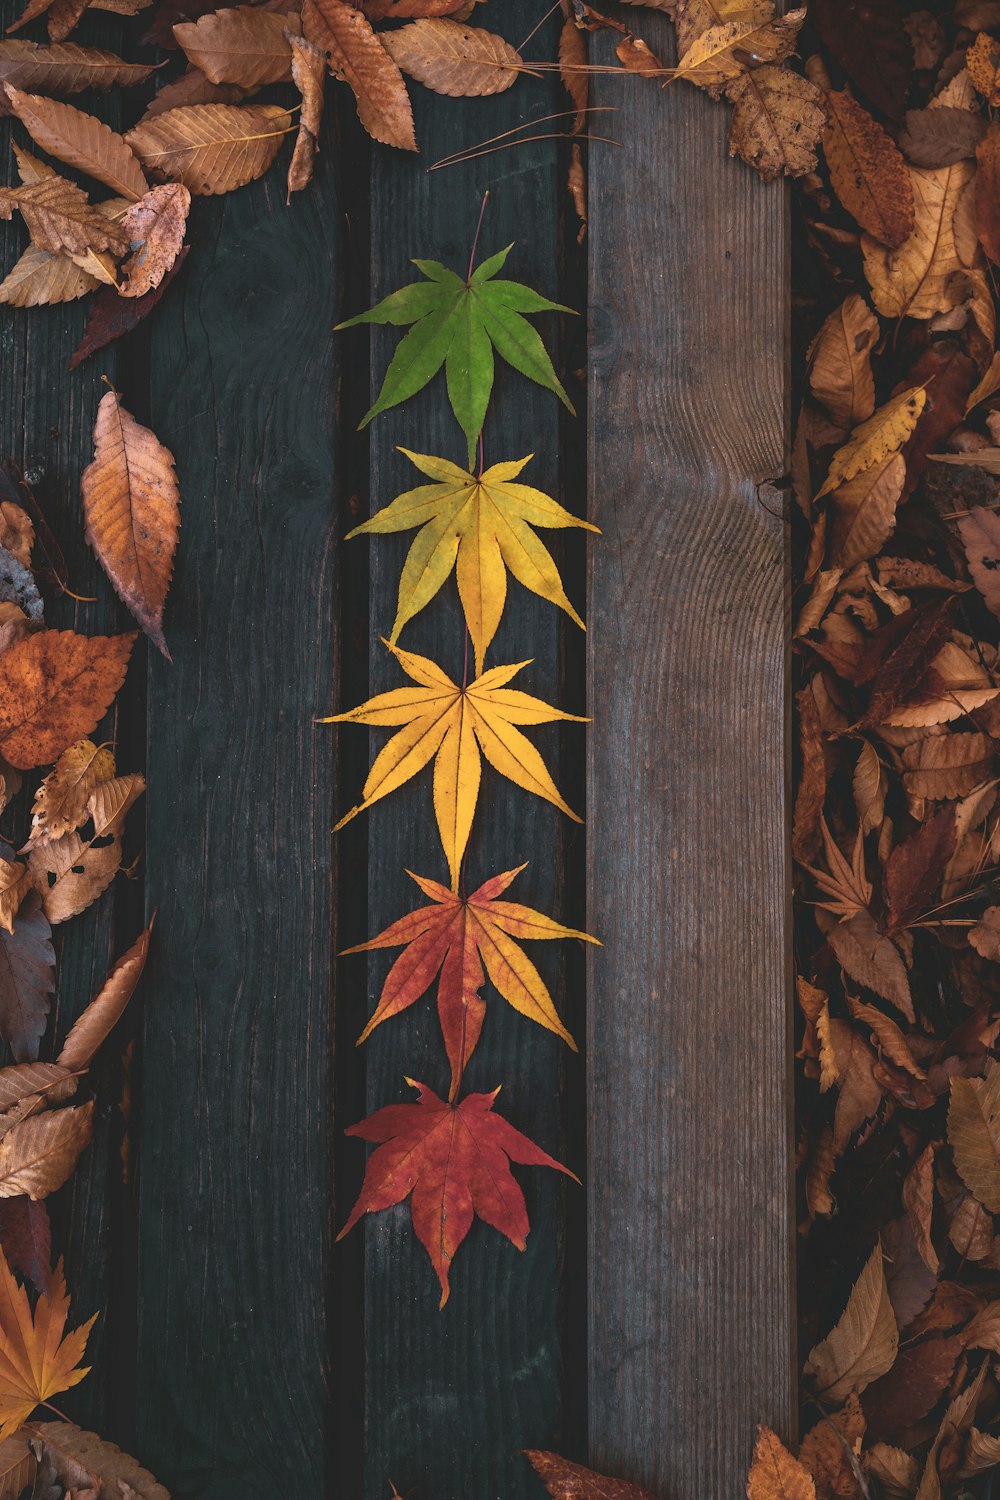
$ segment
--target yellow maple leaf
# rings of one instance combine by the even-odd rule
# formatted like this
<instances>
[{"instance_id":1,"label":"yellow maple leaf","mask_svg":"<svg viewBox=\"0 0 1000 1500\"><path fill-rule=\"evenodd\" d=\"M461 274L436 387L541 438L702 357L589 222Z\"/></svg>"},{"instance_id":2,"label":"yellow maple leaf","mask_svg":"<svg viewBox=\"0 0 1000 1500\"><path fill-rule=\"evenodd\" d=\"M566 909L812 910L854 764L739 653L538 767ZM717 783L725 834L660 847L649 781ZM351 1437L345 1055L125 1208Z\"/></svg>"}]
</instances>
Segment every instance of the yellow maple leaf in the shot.
<instances>
[{"instance_id":1,"label":"yellow maple leaf","mask_svg":"<svg viewBox=\"0 0 1000 1500\"><path fill-rule=\"evenodd\" d=\"M0 1252L0 1441L10 1437L30 1416L35 1407L53 1395L75 1386L89 1371L88 1367L79 1367L96 1314L87 1323L63 1336L70 1305L61 1260L54 1271L50 1289L39 1297L33 1314L25 1291L13 1275Z\"/></svg>"},{"instance_id":2,"label":"yellow maple leaf","mask_svg":"<svg viewBox=\"0 0 1000 1500\"><path fill-rule=\"evenodd\" d=\"M379 694L353 710L323 718L319 722L347 722L398 729L374 760L363 790L363 800L338 822L335 832L362 811L401 786L434 760L433 798L439 830L452 878L455 890L478 799L482 756L499 772L519 786L551 802L576 821L582 821L563 800L538 751L516 726L557 721L587 722L582 718L555 708L534 697L505 686L528 661L494 667L461 688L432 660L386 643L415 685Z\"/></svg>"},{"instance_id":3,"label":"yellow maple leaf","mask_svg":"<svg viewBox=\"0 0 1000 1500\"><path fill-rule=\"evenodd\" d=\"M370 519L350 532L348 539L363 533L384 534L421 528L409 551L400 579L397 612L389 642L395 644L404 625L428 604L455 568L459 592L479 671L504 611L508 570L526 588L561 607L582 629L584 623L566 596L556 564L532 528L582 528L596 533L599 528L579 519L541 491L514 482L532 457L493 465L478 477L450 461L400 448L408 459L434 482L403 493Z\"/></svg>"}]
</instances>

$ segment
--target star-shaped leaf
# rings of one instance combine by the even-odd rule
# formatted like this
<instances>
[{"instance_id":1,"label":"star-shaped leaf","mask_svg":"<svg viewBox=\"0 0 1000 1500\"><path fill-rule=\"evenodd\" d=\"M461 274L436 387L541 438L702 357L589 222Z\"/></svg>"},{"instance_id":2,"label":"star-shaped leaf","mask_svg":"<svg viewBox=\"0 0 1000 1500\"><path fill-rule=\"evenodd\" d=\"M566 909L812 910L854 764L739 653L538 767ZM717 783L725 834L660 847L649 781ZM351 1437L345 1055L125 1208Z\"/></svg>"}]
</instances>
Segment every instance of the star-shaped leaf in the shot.
<instances>
[{"instance_id":1,"label":"star-shaped leaf","mask_svg":"<svg viewBox=\"0 0 1000 1500\"><path fill-rule=\"evenodd\" d=\"M575 412L538 334L526 317L544 311L573 311L538 294L520 283L498 278L512 246L507 246L464 278L435 261L419 259L412 261L427 280L411 284L384 298L371 309L336 326L342 329L362 323L413 325L397 347L377 399L360 424L363 428L379 413L415 395L444 365L450 402L467 441L470 468L493 386L494 352L528 378L556 393L569 411Z\"/></svg>"},{"instance_id":2,"label":"star-shaped leaf","mask_svg":"<svg viewBox=\"0 0 1000 1500\"><path fill-rule=\"evenodd\" d=\"M461 687L430 659L390 645L403 670L416 685L379 694L353 710L323 718L319 722L350 722L398 729L374 760L363 790L363 800L338 822L335 832L370 805L402 786L434 759L433 798L440 834L456 891L461 863L468 840L479 794L482 755L499 773L555 805L576 821L583 821L565 804L538 751L515 725L536 725L557 720L587 722L582 718L555 708L534 697L505 686L528 661L495 667L477 677L468 687Z\"/></svg>"},{"instance_id":3,"label":"star-shaped leaf","mask_svg":"<svg viewBox=\"0 0 1000 1500\"><path fill-rule=\"evenodd\" d=\"M442 1287L441 1308L450 1294L449 1274L453 1257L477 1217L499 1230L521 1251L530 1228L523 1193L510 1172L510 1162L548 1166L578 1180L575 1176L492 1110L498 1092L468 1095L456 1106L445 1103L423 1084L407 1080L420 1093L417 1103L387 1106L346 1132L379 1145L369 1160L361 1193L339 1237L344 1237L365 1212L377 1212L395 1205L412 1194L411 1209L415 1232L429 1255Z\"/></svg>"},{"instance_id":4,"label":"star-shaped leaf","mask_svg":"<svg viewBox=\"0 0 1000 1500\"><path fill-rule=\"evenodd\" d=\"M480 1036L487 1006L478 994L487 974L497 991L516 1010L562 1038L575 1052L576 1044L560 1020L545 981L516 940L575 938L596 944L588 934L564 926L530 908L498 899L525 866L493 876L465 899L436 881L408 872L431 902L399 919L374 938L345 951L349 954L406 945L388 973L377 1008L358 1040L363 1043L380 1023L413 1005L438 977L437 999L439 1016L452 1072L450 1100L457 1096L462 1074Z\"/></svg>"},{"instance_id":5,"label":"star-shaped leaf","mask_svg":"<svg viewBox=\"0 0 1000 1500\"><path fill-rule=\"evenodd\" d=\"M411 547L400 580L397 613L389 641L395 643L404 625L432 599L455 568L463 608L476 655L477 671L481 671L486 651L494 637L504 610L508 569L526 588L564 609L581 628L585 626L565 593L555 562L532 528L583 528L597 533L598 528L577 518L543 492L514 482L531 457L493 465L478 477L447 460L403 449L399 450L434 483L405 492L349 534L349 538L364 533L383 534L421 528Z\"/></svg>"},{"instance_id":6,"label":"star-shaped leaf","mask_svg":"<svg viewBox=\"0 0 1000 1500\"><path fill-rule=\"evenodd\" d=\"M50 1290L39 1297L33 1314L26 1293L13 1276L4 1257L0 1253L0 1441L12 1435L31 1414L35 1407L50 1397L77 1384L89 1371L79 1367L94 1319L63 1336L70 1305L61 1263L55 1268Z\"/></svg>"}]
</instances>

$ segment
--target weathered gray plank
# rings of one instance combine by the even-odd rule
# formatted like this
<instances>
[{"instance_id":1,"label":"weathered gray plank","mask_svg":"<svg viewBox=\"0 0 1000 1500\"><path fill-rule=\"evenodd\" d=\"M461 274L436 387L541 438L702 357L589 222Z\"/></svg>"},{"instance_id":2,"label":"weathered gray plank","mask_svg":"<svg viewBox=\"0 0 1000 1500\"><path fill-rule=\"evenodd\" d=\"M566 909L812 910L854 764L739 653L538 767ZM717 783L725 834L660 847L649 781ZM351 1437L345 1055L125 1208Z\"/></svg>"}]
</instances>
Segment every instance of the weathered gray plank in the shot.
<instances>
[{"instance_id":1,"label":"weathered gray plank","mask_svg":"<svg viewBox=\"0 0 1000 1500\"><path fill-rule=\"evenodd\" d=\"M312 718L328 709L336 663L333 548L336 361L331 333L337 297L340 219L335 142L328 136L314 187L285 206L284 156L265 182L218 202L196 203L186 281L153 329L152 416L157 433L176 455L182 495L182 536L165 625L174 664L157 660L150 672L149 726L148 901L160 914L145 994L139 1243L138 1445L146 1460L179 1500L267 1500L276 1495L325 1493L330 1335L326 1315L332 1209L328 1133L330 1112L332 739Z\"/></svg>"},{"instance_id":2,"label":"weathered gray plank","mask_svg":"<svg viewBox=\"0 0 1000 1500\"><path fill-rule=\"evenodd\" d=\"M785 854L786 558L780 496L759 485L785 468L788 298L786 195L727 158L725 108L683 83L666 90L629 83L627 150L591 149L589 514L606 535L590 552L589 615L589 920L608 945L589 965L590 1442L594 1466L641 1481L670 1500L713 1500L740 1494L757 1422L766 1421L789 1437L795 1403L790 1107L788 874ZM596 102L617 102L620 87L601 80Z\"/></svg>"}]
</instances>

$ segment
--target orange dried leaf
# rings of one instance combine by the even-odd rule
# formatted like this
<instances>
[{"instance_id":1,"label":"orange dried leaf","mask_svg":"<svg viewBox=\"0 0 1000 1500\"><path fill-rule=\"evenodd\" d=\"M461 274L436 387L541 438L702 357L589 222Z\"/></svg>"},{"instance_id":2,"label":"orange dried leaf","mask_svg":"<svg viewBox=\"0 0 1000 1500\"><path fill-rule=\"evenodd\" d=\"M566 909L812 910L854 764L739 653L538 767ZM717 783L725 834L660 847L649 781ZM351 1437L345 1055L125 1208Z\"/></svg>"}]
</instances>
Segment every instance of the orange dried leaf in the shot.
<instances>
[{"instance_id":1,"label":"orange dried leaf","mask_svg":"<svg viewBox=\"0 0 1000 1500\"><path fill-rule=\"evenodd\" d=\"M832 90L826 94L827 121L822 140L834 190L842 204L863 229L883 244L894 247L901 245L913 231L915 219L913 190L907 165L893 139L849 93Z\"/></svg>"},{"instance_id":2,"label":"orange dried leaf","mask_svg":"<svg viewBox=\"0 0 1000 1500\"><path fill-rule=\"evenodd\" d=\"M845 1311L830 1335L811 1351L805 1366L805 1376L811 1380L824 1403L840 1404L853 1392L861 1392L872 1382L891 1368L898 1350L899 1336L885 1280L881 1242L877 1244L852 1291Z\"/></svg>"},{"instance_id":3,"label":"orange dried leaf","mask_svg":"<svg viewBox=\"0 0 1000 1500\"><path fill-rule=\"evenodd\" d=\"M124 297L138 298L159 286L176 261L182 247L191 198L189 190L182 183L169 183L154 188L124 213L121 220L121 229L130 242L132 253L120 268L125 282L120 291Z\"/></svg>"},{"instance_id":4,"label":"orange dried leaf","mask_svg":"<svg viewBox=\"0 0 1000 1500\"><path fill-rule=\"evenodd\" d=\"M761 1425L746 1485L747 1500L816 1500L816 1490L812 1475L789 1451L773 1431Z\"/></svg>"},{"instance_id":5,"label":"orange dried leaf","mask_svg":"<svg viewBox=\"0 0 1000 1500\"><path fill-rule=\"evenodd\" d=\"M292 55L286 31L298 32L302 25L297 15L244 5L214 11L194 21L177 23L173 28L174 36L191 63L213 84L230 83L247 89L290 80Z\"/></svg>"},{"instance_id":6,"label":"orange dried leaf","mask_svg":"<svg viewBox=\"0 0 1000 1500\"><path fill-rule=\"evenodd\" d=\"M127 199L140 199L146 192L148 187L139 162L124 138L95 117L67 104L20 91L8 84L4 89L12 110L38 145L50 154L107 185L117 194Z\"/></svg>"},{"instance_id":7,"label":"orange dried leaf","mask_svg":"<svg viewBox=\"0 0 1000 1500\"><path fill-rule=\"evenodd\" d=\"M154 117L147 117L128 133L127 142L150 172L158 177L182 183L195 195L204 196L227 193L261 177L275 159L284 137L293 127L288 111L273 105L244 105L210 104L171 109Z\"/></svg>"},{"instance_id":8,"label":"orange dried leaf","mask_svg":"<svg viewBox=\"0 0 1000 1500\"><path fill-rule=\"evenodd\" d=\"M122 684L136 635L83 637L70 631L42 631L19 641L0 657L0 753L12 765L22 770L53 762L70 744L93 730Z\"/></svg>"},{"instance_id":9,"label":"orange dried leaf","mask_svg":"<svg viewBox=\"0 0 1000 1500\"><path fill-rule=\"evenodd\" d=\"M85 1324L65 1335L69 1304L61 1261L55 1270L50 1291L40 1296L33 1314L25 1292L13 1276L4 1257L0 1253L0 1441L13 1435L39 1404L77 1384L89 1371L79 1367L96 1314Z\"/></svg>"},{"instance_id":10,"label":"orange dried leaf","mask_svg":"<svg viewBox=\"0 0 1000 1500\"><path fill-rule=\"evenodd\" d=\"M363 14L344 0L305 0L302 17L304 36L327 55L331 72L349 85L354 94L359 118L363 127L375 140L407 150L417 151L411 105L402 73Z\"/></svg>"}]
</instances>

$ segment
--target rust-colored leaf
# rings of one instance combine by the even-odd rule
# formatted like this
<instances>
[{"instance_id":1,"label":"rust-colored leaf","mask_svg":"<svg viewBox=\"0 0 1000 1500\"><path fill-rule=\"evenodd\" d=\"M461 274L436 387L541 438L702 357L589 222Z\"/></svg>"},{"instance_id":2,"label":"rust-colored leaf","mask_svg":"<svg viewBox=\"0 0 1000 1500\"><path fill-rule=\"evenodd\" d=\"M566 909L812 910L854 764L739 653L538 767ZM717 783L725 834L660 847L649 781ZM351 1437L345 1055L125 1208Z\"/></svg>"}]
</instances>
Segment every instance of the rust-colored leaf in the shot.
<instances>
[{"instance_id":1,"label":"rust-colored leaf","mask_svg":"<svg viewBox=\"0 0 1000 1500\"><path fill-rule=\"evenodd\" d=\"M61 1261L54 1272L51 1289L40 1296L33 1313L24 1290L16 1281L4 1259L0 1258L0 1440L10 1437L43 1401L77 1384L89 1371L79 1367L96 1314L85 1324L66 1335L65 1327L70 1308Z\"/></svg>"},{"instance_id":2,"label":"rust-colored leaf","mask_svg":"<svg viewBox=\"0 0 1000 1500\"><path fill-rule=\"evenodd\" d=\"M169 183L151 189L140 201L132 205L121 218L121 229L128 238L132 252L119 269L125 279L120 291L124 298L139 298L158 287L177 259L182 247L190 203L190 193L182 183Z\"/></svg>"},{"instance_id":3,"label":"rust-colored leaf","mask_svg":"<svg viewBox=\"0 0 1000 1500\"><path fill-rule=\"evenodd\" d=\"M892 138L849 93L832 90L825 95L827 118L822 139L833 187L842 204L864 230L885 245L899 247L913 231L915 219L913 190L907 164Z\"/></svg>"},{"instance_id":4,"label":"rust-colored leaf","mask_svg":"<svg viewBox=\"0 0 1000 1500\"><path fill-rule=\"evenodd\" d=\"M795 1458L771 1429L760 1426L746 1486L747 1500L816 1500L816 1487L812 1476L806 1467Z\"/></svg>"},{"instance_id":5,"label":"rust-colored leaf","mask_svg":"<svg viewBox=\"0 0 1000 1500\"><path fill-rule=\"evenodd\" d=\"M525 1454L554 1500L653 1500L648 1492L633 1484L602 1475L550 1452L538 1450L524 1450Z\"/></svg>"},{"instance_id":6,"label":"rust-colored leaf","mask_svg":"<svg viewBox=\"0 0 1000 1500\"><path fill-rule=\"evenodd\" d=\"M27 1194L33 1200L43 1199L63 1185L74 1169L81 1153L89 1143L92 1135L93 1101L84 1104L30 1116L15 1123L0 1139L0 1199Z\"/></svg>"},{"instance_id":7,"label":"rust-colored leaf","mask_svg":"<svg viewBox=\"0 0 1000 1500\"><path fill-rule=\"evenodd\" d=\"M130 147L153 175L185 184L192 194L203 196L229 192L259 178L269 168L280 148L283 138L292 128L291 116L284 109L270 105L228 105L218 104L176 108L142 121L126 135Z\"/></svg>"},{"instance_id":8,"label":"rust-colored leaf","mask_svg":"<svg viewBox=\"0 0 1000 1500\"><path fill-rule=\"evenodd\" d=\"M331 72L349 85L354 94L359 118L365 130L377 141L411 151L417 150L411 106L402 73L364 15L345 0L304 0L302 15L303 35L326 54Z\"/></svg>"},{"instance_id":9,"label":"rust-colored leaf","mask_svg":"<svg viewBox=\"0 0 1000 1500\"><path fill-rule=\"evenodd\" d=\"M123 298L114 289L101 289L91 303L83 335L68 364L71 371L92 354L114 342L129 332L153 311L180 270L188 254L188 247L184 245L179 252L172 266L165 274L157 287L136 298Z\"/></svg>"},{"instance_id":10,"label":"rust-colored leaf","mask_svg":"<svg viewBox=\"0 0 1000 1500\"><path fill-rule=\"evenodd\" d=\"M214 11L193 22L181 22L174 26L174 36L190 61L213 84L230 83L248 89L291 79L292 51L286 32L300 32L301 22L297 15L244 5Z\"/></svg>"},{"instance_id":11,"label":"rust-colored leaf","mask_svg":"<svg viewBox=\"0 0 1000 1500\"><path fill-rule=\"evenodd\" d=\"M122 684L136 634L84 637L69 631L41 631L17 643L0 657L0 752L10 764L22 770L53 762L69 745L93 730Z\"/></svg>"}]
</instances>

